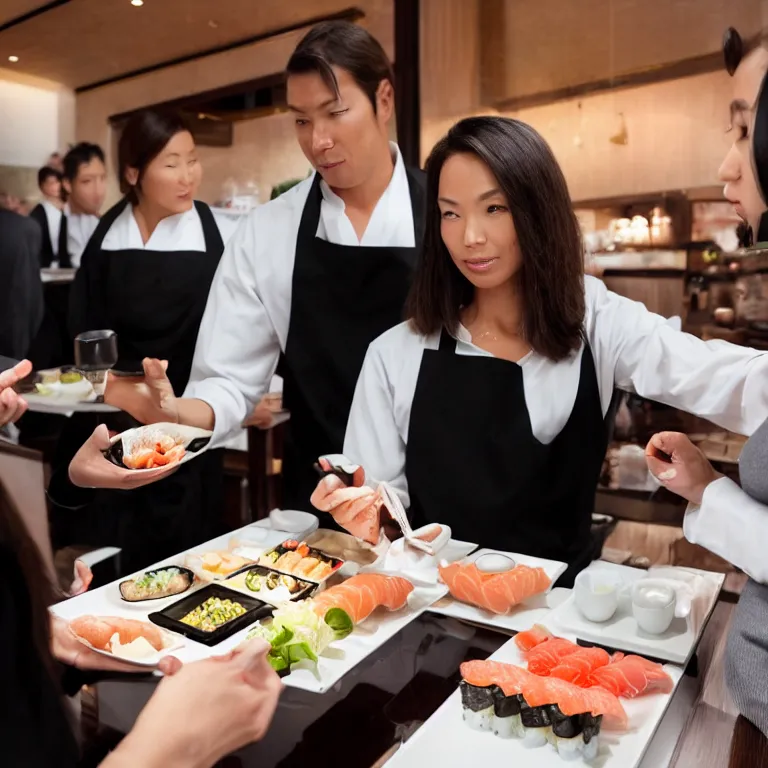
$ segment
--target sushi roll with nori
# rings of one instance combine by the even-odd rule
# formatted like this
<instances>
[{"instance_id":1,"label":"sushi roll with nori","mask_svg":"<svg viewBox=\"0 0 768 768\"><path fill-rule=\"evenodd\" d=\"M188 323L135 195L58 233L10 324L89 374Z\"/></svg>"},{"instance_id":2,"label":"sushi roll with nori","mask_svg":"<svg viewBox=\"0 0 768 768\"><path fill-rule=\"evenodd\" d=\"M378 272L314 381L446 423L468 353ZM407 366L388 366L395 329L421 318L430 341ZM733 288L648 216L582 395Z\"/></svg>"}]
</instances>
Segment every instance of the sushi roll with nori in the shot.
<instances>
[{"instance_id":1,"label":"sushi roll with nori","mask_svg":"<svg viewBox=\"0 0 768 768\"><path fill-rule=\"evenodd\" d=\"M545 745L549 739L552 729L548 705L530 707L523 697L520 701L520 713L521 723L523 727L523 740L525 745L529 747L537 747Z\"/></svg>"},{"instance_id":2,"label":"sushi roll with nori","mask_svg":"<svg viewBox=\"0 0 768 768\"><path fill-rule=\"evenodd\" d=\"M484 687L476 686L461 680L459 688L460 688L463 711L463 719L471 728L481 731L491 730L494 717L494 703L496 691L500 691L496 685Z\"/></svg>"},{"instance_id":3,"label":"sushi roll with nori","mask_svg":"<svg viewBox=\"0 0 768 768\"><path fill-rule=\"evenodd\" d=\"M552 732L548 739L563 760L573 760L582 759L586 761L592 760L597 756L598 748L598 736L600 728L601 716L594 717L589 713L571 716L564 715L557 705L551 705L547 707L552 727Z\"/></svg>"},{"instance_id":4,"label":"sushi roll with nori","mask_svg":"<svg viewBox=\"0 0 768 768\"><path fill-rule=\"evenodd\" d=\"M494 702L494 715L492 723L493 733L501 738L523 738L524 732L520 716L522 699L522 694L506 696L500 688L495 691Z\"/></svg>"}]
</instances>

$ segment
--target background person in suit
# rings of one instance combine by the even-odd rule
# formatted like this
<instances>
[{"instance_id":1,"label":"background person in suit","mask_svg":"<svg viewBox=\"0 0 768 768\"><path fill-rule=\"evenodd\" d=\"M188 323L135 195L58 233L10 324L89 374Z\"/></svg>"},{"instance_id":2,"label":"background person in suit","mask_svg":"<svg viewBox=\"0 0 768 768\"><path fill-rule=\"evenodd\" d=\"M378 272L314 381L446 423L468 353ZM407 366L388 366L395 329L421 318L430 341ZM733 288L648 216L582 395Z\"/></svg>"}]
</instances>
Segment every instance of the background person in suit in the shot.
<instances>
[{"instance_id":1,"label":"background person in suit","mask_svg":"<svg viewBox=\"0 0 768 768\"><path fill-rule=\"evenodd\" d=\"M61 241L63 212L62 187L62 177L60 172L53 168L47 166L40 169L38 173L38 186L42 195L42 200L30 211L30 217L37 222L41 229L42 237L42 245L40 253L40 266L47 268L54 262L58 263L58 255L62 245Z\"/></svg>"}]
</instances>

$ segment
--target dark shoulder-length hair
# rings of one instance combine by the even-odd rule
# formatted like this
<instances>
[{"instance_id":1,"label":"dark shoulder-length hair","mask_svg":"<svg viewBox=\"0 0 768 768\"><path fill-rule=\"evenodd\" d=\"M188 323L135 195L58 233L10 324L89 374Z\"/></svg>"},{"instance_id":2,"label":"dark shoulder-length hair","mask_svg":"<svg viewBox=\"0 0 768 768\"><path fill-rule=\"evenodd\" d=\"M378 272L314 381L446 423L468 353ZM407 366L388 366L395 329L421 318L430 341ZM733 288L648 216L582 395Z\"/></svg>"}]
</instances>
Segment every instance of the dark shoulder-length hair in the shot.
<instances>
[{"instance_id":1,"label":"dark shoulder-length hair","mask_svg":"<svg viewBox=\"0 0 768 768\"><path fill-rule=\"evenodd\" d=\"M52 583L48 568L28 529L4 485L0 484L0 576L6 584L6 588L16 595L22 606L22 614L14 618L33 646L37 659L43 663L49 673L53 674L54 662L50 649L50 640L48 606L61 599L60 590Z\"/></svg>"},{"instance_id":2,"label":"dark shoulder-length hair","mask_svg":"<svg viewBox=\"0 0 768 768\"><path fill-rule=\"evenodd\" d=\"M164 109L147 109L136 113L129 118L121 134L118 145L118 178L121 191L135 206L139 202L137 193L141 190L142 178L149 164L157 157L172 138L179 133L191 131L184 117L176 111ZM129 168L138 169L138 180L134 187L126 181L126 173Z\"/></svg>"},{"instance_id":3,"label":"dark shoulder-length hair","mask_svg":"<svg viewBox=\"0 0 768 768\"><path fill-rule=\"evenodd\" d=\"M518 274L523 302L523 336L536 352L554 361L563 360L582 343L585 309L582 236L572 205L564 176L550 148L543 138L529 125L510 118L483 116L461 120L436 144L427 161L427 207L423 252L407 304L407 316L416 330L425 335L436 333L443 328L454 334L459 326L461 308L473 302L474 288L454 264L441 236L441 214L438 205L438 193L441 171L448 158L459 153L474 154L489 167L503 193L512 216L522 257L522 264Z\"/></svg>"}]
</instances>

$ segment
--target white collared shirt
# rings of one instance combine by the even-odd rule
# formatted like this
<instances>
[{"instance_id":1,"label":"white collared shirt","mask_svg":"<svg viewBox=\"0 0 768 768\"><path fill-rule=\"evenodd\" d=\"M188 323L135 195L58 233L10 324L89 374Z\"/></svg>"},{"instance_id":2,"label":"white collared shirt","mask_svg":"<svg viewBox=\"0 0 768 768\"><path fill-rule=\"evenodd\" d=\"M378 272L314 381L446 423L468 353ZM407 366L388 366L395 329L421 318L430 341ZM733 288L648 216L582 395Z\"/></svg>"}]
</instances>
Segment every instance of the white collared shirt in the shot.
<instances>
[{"instance_id":1,"label":"white collared shirt","mask_svg":"<svg viewBox=\"0 0 768 768\"><path fill-rule=\"evenodd\" d=\"M228 244L214 279L200 331L190 381L184 397L202 399L213 408L215 415L214 445L221 445L238 431L241 424L267 391L278 362L280 352L286 346L291 308L293 267L300 220L314 176L310 176L271 202L252 210ZM402 157L396 145L391 144L395 168L389 184L374 210L361 242L357 237L340 199L323 183L317 236L333 243L352 246L414 246L414 225L408 181Z\"/></svg>"},{"instance_id":2,"label":"white collared shirt","mask_svg":"<svg viewBox=\"0 0 768 768\"><path fill-rule=\"evenodd\" d=\"M206 251L206 246L202 223L199 214L194 206L187 211L164 218L159 222L146 243L143 242L142 236L131 205L127 205L110 227L104 238L101 248L106 251L144 250L168 252L177 251ZM236 229L238 224L237 220L213 216L216 222L225 245Z\"/></svg>"},{"instance_id":3,"label":"white collared shirt","mask_svg":"<svg viewBox=\"0 0 768 768\"><path fill-rule=\"evenodd\" d=\"M40 203L45 213L52 247L52 253L55 261L58 255L60 230L63 213L62 210L47 199L43 199Z\"/></svg>"},{"instance_id":4,"label":"white collared shirt","mask_svg":"<svg viewBox=\"0 0 768 768\"><path fill-rule=\"evenodd\" d=\"M64 213L67 217L67 245L72 267L77 269L80 265L82 255L90 238L97 227L100 220L98 216L87 214L73 214L67 204L64 209Z\"/></svg>"},{"instance_id":5,"label":"white collared shirt","mask_svg":"<svg viewBox=\"0 0 768 768\"><path fill-rule=\"evenodd\" d=\"M699 415L723 427L749 435L768 417L768 354L717 340L707 342L675 330L666 319L648 311L644 305L610 292L597 278L585 277L586 308L585 329L595 363L603 415L608 412L615 387ZM344 454L350 462L364 466L371 485L384 480L396 487L406 507L410 504L405 476L405 458L411 412L423 351L439 347L439 334L424 338L404 322L385 333L370 345L356 388L345 437ZM532 351L518 363L522 370L525 399L534 436L547 445L561 432L570 417L579 386L583 345L574 355L556 363ZM461 328L456 341L456 355L492 356L473 344L468 330Z\"/></svg>"}]
</instances>

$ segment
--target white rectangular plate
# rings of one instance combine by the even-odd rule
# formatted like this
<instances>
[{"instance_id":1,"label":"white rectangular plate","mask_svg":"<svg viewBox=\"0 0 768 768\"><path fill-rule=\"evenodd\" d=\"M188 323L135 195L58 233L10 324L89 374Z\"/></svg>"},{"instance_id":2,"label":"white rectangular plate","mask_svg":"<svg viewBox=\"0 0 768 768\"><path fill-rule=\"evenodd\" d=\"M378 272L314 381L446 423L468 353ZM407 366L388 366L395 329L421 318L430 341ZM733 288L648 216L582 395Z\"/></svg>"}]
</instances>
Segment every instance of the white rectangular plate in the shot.
<instances>
[{"instance_id":1,"label":"white rectangular plate","mask_svg":"<svg viewBox=\"0 0 768 768\"><path fill-rule=\"evenodd\" d=\"M519 740L499 738L491 732L479 732L468 727L462 720L462 707L459 690L455 691L427 721L395 754L387 763L387 768L420 768L424 765L445 766L513 766L517 768L562 768L566 766L598 766L602 768L635 768L639 763L661 720L675 689L669 694L652 694L631 700L621 699L629 720L629 729L624 732L601 731L599 752L596 760L589 764L581 760L565 762L550 745L527 749ZM509 640L490 657L494 660L526 666L513 640ZM676 688L682 676L682 669L668 664L665 669L672 678Z\"/></svg>"},{"instance_id":2,"label":"white rectangular plate","mask_svg":"<svg viewBox=\"0 0 768 768\"><path fill-rule=\"evenodd\" d=\"M688 619L676 618L668 630L660 635L651 635L640 630L631 612L631 606L624 602L611 620L595 624L585 619L576 607L573 595L553 611L550 621L555 625L555 631L565 630L581 639L629 652L645 655L685 665L691 656L714 608L725 577L721 574L687 568L683 571L703 577L707 590L706 596L700 599ZM647 574L645 570L599 561L595 561L588 567L593 570L602 569L617 573L629 584Z\"/></svg>"},{"instance_id":3,"label":"white rectangular plate","mask_svg":"<svg viewBox=\"0 0 768 768\"><path fill-rule=\"evenodd\" d=\"M408 606L397 612L389 612L382 607L356 628L351 635L332 645L320 659L317 672L309 669L296 668L283 681L285 685L319 693L325 692L362 661L447 593L447 588L441 584L434 587L417 587L410 596ZM119 581L53 605L50 610L67 621L84 614L119 616L137 619L147 619L150 612L161 610L176 601L172 598L158 602L128 603L121 600L118 587ZM225 654L244 640L251 626L210 648L187 638L181 648L171 653L184 662ZM194 548L194 552L225 549L230 538L241 532L236 531ZM285 532L269 531L263 543L266 549L286 540ZM145 570L166 565L183 563L183 553L170 561L149 566ZM186 592L176 598L182 599L191 593Z\"/></svg>"},{"instance_id":4,"label":"white rectangular plate","mask_svg":"<svg viewBox=\"0 0 768 768\"><path fill-rule=\"evenodd\" d=\"M430 611L451 617L507 630L520 631L530 629L533 624L540 623L551 611L547 605L546 592L523 602L507 615L499 615L457 600L448 595L430 608ZM473 562L483 554L498 553L509 556L517 563L532 567L542 567L553 583L560 577L567 567L565 563L491 549L481 549L467 557L467 562Z\"/></svg>"}]
</instances>

